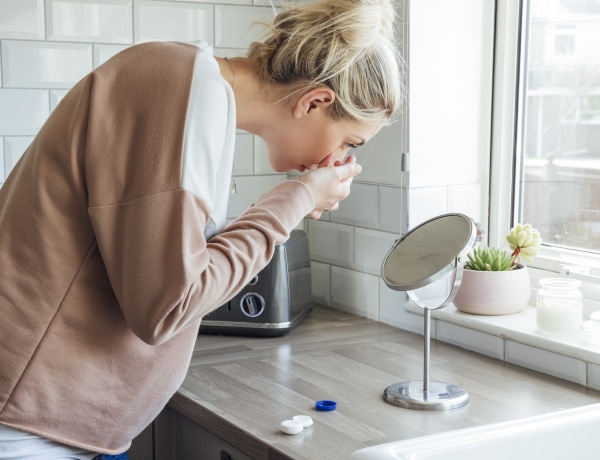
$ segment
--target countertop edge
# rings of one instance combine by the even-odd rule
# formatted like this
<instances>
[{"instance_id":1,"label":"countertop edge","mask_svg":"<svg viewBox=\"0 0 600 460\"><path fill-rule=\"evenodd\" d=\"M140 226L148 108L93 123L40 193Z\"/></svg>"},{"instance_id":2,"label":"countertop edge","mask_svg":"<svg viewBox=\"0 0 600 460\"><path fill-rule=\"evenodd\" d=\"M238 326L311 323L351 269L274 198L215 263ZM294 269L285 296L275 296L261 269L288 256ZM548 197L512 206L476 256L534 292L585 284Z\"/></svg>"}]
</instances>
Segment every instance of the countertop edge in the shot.
<instances>
[{"instance_id":1,"label":"countertop edge","mask_svg":"<svg viewBox=\"0 0 600 460\"><path fill-rule=\"evenodd\" d=\"M205 406L204 402L196 398L188 391L180 388L173 396L167 405L171 408L219 438L225 440L233 447L243 452L253 459L260 460L293 460L293 458L280 451L274 446L264 441L258 434L254 434L242 429L223 416L218 414L216 409Z\"/></svg>"}]
</instances>

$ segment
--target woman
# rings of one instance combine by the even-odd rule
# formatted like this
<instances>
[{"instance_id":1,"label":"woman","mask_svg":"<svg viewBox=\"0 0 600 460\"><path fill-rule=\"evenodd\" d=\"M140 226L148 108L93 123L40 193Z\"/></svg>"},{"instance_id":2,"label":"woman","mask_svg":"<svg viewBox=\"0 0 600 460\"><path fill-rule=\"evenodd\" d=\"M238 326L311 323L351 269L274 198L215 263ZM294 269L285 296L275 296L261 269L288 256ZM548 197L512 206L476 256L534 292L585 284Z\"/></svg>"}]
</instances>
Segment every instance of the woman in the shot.
<instances>
[{"instance_id":1,"label":"woman","mask_svg":"<svg viewBox=\"0 0 600 460\"><path fill-rule=\"evenodd\" d=\"M180 385L186 373L201 318L233 296L270 261L275 246L283 242L306 214L317 219L324 210L333 210L348 195L351 181L361 170L347 151L368 141L384 125L390 123L400 104L399 73L393 45L393 8L388 0L330 0L287 8L277 16L264 41L252 44L247 57L228 60L214 58L209 46L172 43L150 43L130 47L88 75L69 92L49 118L0 191L0 379L0 458L109 458L126 450L133 438L154 419ZM276 171L300 170L306 174L275 186L231 224L224 226L236 128L261 136L268 148L269 160Z\"/></svg>"}]
</instances>

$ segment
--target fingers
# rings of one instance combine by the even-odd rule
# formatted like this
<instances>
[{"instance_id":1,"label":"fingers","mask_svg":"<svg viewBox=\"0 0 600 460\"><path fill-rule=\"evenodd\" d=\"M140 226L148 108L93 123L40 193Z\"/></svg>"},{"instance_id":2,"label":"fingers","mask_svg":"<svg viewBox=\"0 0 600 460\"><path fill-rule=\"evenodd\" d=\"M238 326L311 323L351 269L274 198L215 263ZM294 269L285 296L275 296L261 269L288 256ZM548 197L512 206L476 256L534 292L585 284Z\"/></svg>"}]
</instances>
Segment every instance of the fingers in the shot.
<instances>
[{"instance_id":1,"label":"fingers","mask_svg":"<svg viewBox=\"0 0 600 460\"><path fill-rule=\"evenodd\" d=\"M345 164L354 163L356 163L356 157L351 155L350 155L346 157L345 157L343 161L341 160L336 160L334 164L334 166L341 166Z\"/></svg>"},{"instance_id":2,"label":"fingers","mask_svg":"<svg viewBox=\"0 0 600 460\"><path fill-rule=\"evenodd\" d=\"M308 217L314 220L319 220L322 216L323 212L328 211L334 211L338 209L339 207L339 201L332 206L332 207L328 209L318 210L313 210L310 214L309 212Z\"/></svg>"},{"instance_id":3,"label":"fingers","mask_svg":"<svg viewBox=\"0 0 600 460\"><path fill-rule=\"evenodd\" d=\"M308 218L309 217L314 220L319 220L322 215L323 211L317 210L313 210L312 212L308 214Z\"/></svg>"},{"instance_id":4,"label":"fingers","mask_svg":"<svg viewBox=\"0 0 600 460\"><path fill-rule=\"evenodd\" d=\"M339 174L340 181L343 181L354 178L356 176L362 171L362 167L358 164L356 164L354 159L354 161L349 161L341 166L336 168Z\"/></svg>"},{"instance_id":5,"label":"fingers","mask_svg":"<svg viewBox=\"0 0 600 460\"><path fill-rule=\"evenodd\" d=\"M359 174L362 170L361 166L356 163L356 157L350 156L343 160L332 161L331 157L324 159L317 168L297 178L310 188L315 202L315 208L308 216L314 219L319 219L324 211L331 211L339 209L339 202L347 197L350 192L350 188L353 178Z\"/></svg>"}]
</instances>

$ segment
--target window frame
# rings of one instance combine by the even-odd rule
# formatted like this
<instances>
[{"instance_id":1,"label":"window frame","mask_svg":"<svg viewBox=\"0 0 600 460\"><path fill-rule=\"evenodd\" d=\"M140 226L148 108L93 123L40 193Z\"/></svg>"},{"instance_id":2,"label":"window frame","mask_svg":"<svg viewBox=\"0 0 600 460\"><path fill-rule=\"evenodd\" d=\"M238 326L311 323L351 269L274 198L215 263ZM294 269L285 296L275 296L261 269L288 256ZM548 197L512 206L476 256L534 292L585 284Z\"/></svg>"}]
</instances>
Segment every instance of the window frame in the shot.
<instances>
[{"instance_id":1,"label":"window frame","mask_svg":"<svg viewBox=\"0 0 600 460\"><path fill-rule=\"evenodd\" d=\"M487 212L489 233L488 244L494 246L501 246L505 244L504 238L511 226L517 221L519 210L517 204L518 194L516 188L520 185L516 180L521 169L519 115L523 107L522 93L520 84L526 85L524 63L527 56L526 42L527 38L528 0L496 0L494 58L494 77L492 107L492 135L489 180L488 184L489 200ZM577 266L592 269L600 266L600 256L593 253L544 245L535 260L527 265L537 273L532 278L533 287L537 287L537 280L541 277L558 276L563 265ZM584 283L582 289L585 298L595 302L600 302L600 289L597 283ZM526 24L521 28L521 21Z\"/></svg>"}]
</instances>

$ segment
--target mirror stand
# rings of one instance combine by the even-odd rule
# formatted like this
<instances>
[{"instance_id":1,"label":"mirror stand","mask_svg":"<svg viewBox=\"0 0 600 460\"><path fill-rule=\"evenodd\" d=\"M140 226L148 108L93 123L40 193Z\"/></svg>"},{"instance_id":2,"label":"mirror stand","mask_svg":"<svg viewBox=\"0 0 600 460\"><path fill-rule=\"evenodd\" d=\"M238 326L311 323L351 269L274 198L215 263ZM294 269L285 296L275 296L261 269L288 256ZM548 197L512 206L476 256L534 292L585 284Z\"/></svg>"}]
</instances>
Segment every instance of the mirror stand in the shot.
<instances>
[{"instance_id":1,"label":"mirror stand","mask_svg":"<svg viewBox=\"0 0 600 460\"><path fill-rule=\"evenodd\" d=\"M405 408L427 410L446 410L459 408L469 404L469 394L463 389L455 385L436 381L430 382L429 376L430 358L430 336L431 310L441 309L452 301L461 283L463 270L461 259L465 257L475 241L476 229L472 220L463 214L447 214L429 220L409 232L394 244L382 264L382 277L387 286L394 290L407 292L408 296L416 305L424 310L424 372L423 381L410 381L393 384L387 387L384 392L384 400L391 404ZM445 278L449 274L453 276L448 297L438 307L425 304L419 299L414 290L429 285L434 282Z\"/></svg>"},{"instance_id":2,"label":"mirror stand","mask_svg":"<svg viewBox=\"0 0 600 460\"><path fill-rule=\"evenodd\" d=\"M458 386L442 382L430 381L429 377L430 357L430 335L431 309L425 307L424 312L424 372L422 381L407 381L394 384L387 387L384 392L384 400L389 403L398 406L410 409L431 410L448 410L463 407L469 403L469 396L466 390Z\"/></svg>"}]
</instances>

